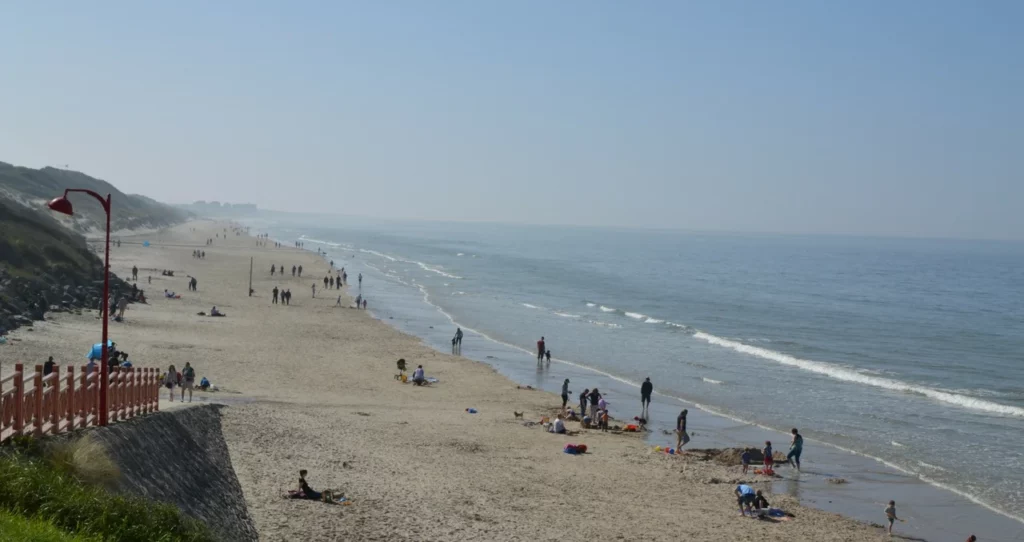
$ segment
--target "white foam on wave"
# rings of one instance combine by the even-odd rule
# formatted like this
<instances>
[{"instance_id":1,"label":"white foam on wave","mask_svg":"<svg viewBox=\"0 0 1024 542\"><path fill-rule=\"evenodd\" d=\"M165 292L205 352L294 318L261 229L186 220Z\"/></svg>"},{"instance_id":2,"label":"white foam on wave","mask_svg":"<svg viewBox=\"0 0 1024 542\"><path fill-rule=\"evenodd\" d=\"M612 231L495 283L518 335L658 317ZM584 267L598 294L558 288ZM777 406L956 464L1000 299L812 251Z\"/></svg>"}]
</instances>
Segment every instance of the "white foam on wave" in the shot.
<instances>
[{"instance_id":1,"label":"white foam on wave","mask_svg":"<svg viewBox=\"0 0 1024 542\"><path fill-rule=\"evenodd\" d=\"M596 305L595 303L587 302L586 305L588 307L595 307Z\"/></svg>"},{"instance_id":2,"label":"white foam on wave","mask_svg":"<svg viewBox=\"0 0 1024 542\"><path fill-rule=\"evenodd\" d=\"M718 380L710 379L711 378L702 377L702 380L707 383L714 384L723 384L723 382Z\"/></svg>"},{"instance_id":3,"label":"white foam on wave","mask_svg":"<svg viewBox=\"0 0 1024 542\"><path fill-rule=\"evenodd\" d=\"M649 317L643 322L647 323L652 324L657 324L664 323L664 320Z\"/></svg>"},{"instance_id":4,"label":"white foam on wave","mask_svg":"<svg viewBox=\"0 0 1024 542\"><path fill-rule=\"evenodd\" d=\"M521 303L522 306L527 308L534 309L540 309L540 307L527 303Z\"/></svg>"},{"instance_id":5,"label":"white foam on wave","mask_svg":"<svg viewBox=\"0 0 1024 542\"><path fill-rule=\"evenodd\" d=\"M944 468L939 466L930 464L923 461L918 460L917 462L920 466L931 469L941 471L946 471L948 470Z\"/></svg>"},{"instance_id":6,"label":"white foam on wave","mask_svg":"<svg viewBox=\"0 0 1024 542\"><path fill-rule=\"evenodd\" d=\"M687 330L691 328L688 326L682 324L678 324L673 322L668 321L670 322L666 322L666 325L676 328L681 329Z\"/></svg>"},{"instance_id":7,"label":"white foam on wave","mask_svg":"<svg viewBox=\"0 0 1024 542\"><path fill-rule=\"evenodd\" d=\"M460 253L462 252L456 254L457 257L461 257L464 256L464 253Z\"/></svg>"},{"instance_id":8,"label":"white foam on wave","mask_svg":"<svg viewBox=\"0 0 1024 542\"><path fill-rule=\"evenodd\" d=\"M598 308L602 311L605 312L614 312L617 310L616 309L609 307L607 307L602 305Z\"/></svg>"},{"instance_id":9,"label":"white foam on wave","mask_svg":"<svg viewBox=\"0 0 1024 542\"><path fill-rule=\"evenodd\" d=\"M580 318L581 316L579 315L554 311L554 314L561 317L568 318Z\"/></svg>"},{"instance_id":10,"label":"white foam on wave","mask_svg":"<svg viewBox=\"0 0 1024 542\"><path fill-rule=\"evenodd\" d=\"M639 313L631 312L626 312L625 314L626 316L634 319L641 320L647 318L647 316L643 314Z\"/></svg>"},{"instance_id":11,"label":"white foam on wave","mask_svg":"<svg viewBox=\"0 0 1024 542\"><path fill-rule=\"evenodd\" d=\"M904 447L904 445L896 441L891 441L890 444L896 447Z\"/></svg>"},{"instance_id":12,"label":"white foam on wave","mask_svg":"<svg viewBox=\"0 0 1024 542\"><path fill-rule=\"evenodd\" d=\"M1009 416L1024 417L1024 408L1020 408L908 383L893 379L869 375L828 363L798 358L790 355L726 339L698 331L693 336L711 344L731 349L738 352L758 357L839 380L872 386L901 392L914 393L949 404L965 408Z\"/></svg>"},{"instance_id":13,"label":"white foam on wave","mask_svg":"<svg viewBox=\"0 0 1024 542\"><path fill-rule=\"evenodd\" d=\"M589 323L603 327L614 328L620 328L623 327L619 324L598 321L592 320L588 320Z\"/></svg>"},{"instance_id":14,"label":"white foam on wave","mask_svg":"<svg viewBox=\"0 0 1024 542\"><path fill-rule=\"evenodd\" d=\"M445 272L441 268L429 265L419 261L411 262L416 263L420 268L426 271L432 272L448 278L455 279L462 279L462 277Z\"/></svg>"},{"instance_id":15,"label":"white foam on wave","mask_svg":"<svg viewBox=\"0 0 1024 542\"><path fill-rule=\"evenodd\" d=\"M380 257L384 258L392 262L396 262L400 260L399 259L390 255L373 250L359 248L358 251L364 253L371 254Z\"/></svg>"}]
</instances>

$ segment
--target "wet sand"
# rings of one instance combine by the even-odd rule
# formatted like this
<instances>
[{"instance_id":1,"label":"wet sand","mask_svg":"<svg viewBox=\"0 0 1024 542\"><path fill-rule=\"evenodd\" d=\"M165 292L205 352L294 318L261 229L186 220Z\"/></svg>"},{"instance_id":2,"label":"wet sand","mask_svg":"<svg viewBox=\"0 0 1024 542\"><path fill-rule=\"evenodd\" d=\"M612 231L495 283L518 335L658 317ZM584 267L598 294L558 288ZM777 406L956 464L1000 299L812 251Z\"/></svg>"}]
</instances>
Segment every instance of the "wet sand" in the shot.
<instances>
[{"instance_id":1,"label":"wet sand","mask_svg":"<svg viewBox=\"0 0 1024 542\"><path fill-rule=\"evenodd\" d=\"M769 491L770 484L694 455L669 456L653 453L641 436L585 431L574 437L549 434L514 418L513 411L524 411L526 420L536 421L561 403L555 394L521 389L485 364L443 354L352 307L348 291L319 292L329 265L315 254L291 248L256 247L255 238L230 235L206 247L203 240L223 232L224 225L200 220L166 231L124 240L112 253L113 271L125 277L136 264L150 304L131 306L125 322L111 324L111 336L138 366L191 364L223 391L197 394L194 400L226 403L221 426L246 502L262 540L529 540L887 540L882 530L834 514L801 507L789 495L769 495L769 500L797 516L790 521L774 522L740 517L732 490L740 480ZM95 312L81 315L59 314L29 330L17 330L14 342L0 350L5 371L16 359L41 362L50 354L60 362L84 363L89 346L98 341L99 325ZM295 488L300 468L308 469L313 488L340 488L354 503L348 507L282 499L284 491ZM397 383L395 361L401 357L413 368L420 363L438 383L427 388ZM270 265L303 265L303 278L269 276ZM292 289L291 306L272 305L270 291L275 286ZM581 457L562 453L563 445L584 442L590 451ZM197 316L215 305L229 316L222 318ZM247 295L250 258L254 258L253 297ZM198 292L187 292L187 274L198 277ZM178 301L161 297L165 287L183 295ZM208 252L204 261L190 257L195 248ZM161 269L174 269L176 277L160 277Z\"/></svg>"}]
</instances>

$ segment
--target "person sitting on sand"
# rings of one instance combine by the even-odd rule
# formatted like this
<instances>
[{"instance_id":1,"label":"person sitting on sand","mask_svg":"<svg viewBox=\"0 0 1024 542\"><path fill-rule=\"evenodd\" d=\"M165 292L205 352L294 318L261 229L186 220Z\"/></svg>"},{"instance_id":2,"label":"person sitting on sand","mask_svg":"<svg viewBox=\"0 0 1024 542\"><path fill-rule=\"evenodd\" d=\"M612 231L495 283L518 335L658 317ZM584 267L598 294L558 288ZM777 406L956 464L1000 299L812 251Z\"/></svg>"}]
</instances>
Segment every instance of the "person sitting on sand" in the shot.
<instances>
[{"instance_id":1,"label":"person sitting on sand","mask_svg":"<svg viewBox=\"0 0 1024 542\"><path fill-rule=\"evenodd\" d=\"M221 317L226 316L226 313L223 313L218 310L216 306L213 306L211 310L210 315L212 317Z\"/></svg>"},{"instance_id":2,"label":"person sitting on sand","mask_svg":"<svg viewBox=\"0 0 1024 542\"><path fill-rule=\"evenodd\" d=\"M757 490L755 496L754 502L754 506L758 513L767 512L770 507L769 503L764 496L761 490Z\"/></svg>"},{"instance_id":3,"label":"person sitting on sand","mask_svg":"<svg viewBox=\"0 0 1024 542\"><path fill-rule=\"evenodd\" d=\"M414 371L412 381L413 379L414 384L418 385L422 385L426 383L424 372L422 365L418 365L417 369Z\"/></svg>"},{"instance_id":4,"label":"person sitting on sand","mask_svg":"<svg viewBox=\"0 0 1024 542\"><path fill-rule=\"evenodd\" d=\"M300 470L299 489L307 499L314 499L318 500L322 498L322 494L312 489L305 480L305 476L307 475L308 471L304 469Z\"/></svg>"},{"instance_id":5,"label":"person sitting on sand","mask_svg":"<svg viewBox=\"0 0 1024 542\"><path fill-rule=\"evenodd\" d=\"M206 377L202 377L200 381L199 388L199 389L203 391L207 391L211 386L210 382Z\"/></svg>"},{"instance_id":6,"label":"person sitting on sand","mask_svg":"<svg viewBox=\"0 0 1024 542\"><path fill-rule=\"evenodd\" d=\"M748 512L752 514L751 508L756 500L756 493L754 489L748 485L744 484L740 484L735 489L737 500L741 515L746 515Z\"/></svg>"},{"instance_id":7,"label":"person sitting on sand","mask_svg":"<svg viewBox=\"0 0 1024 542\"><path fill-rule=\"evenodd\" d=\"M556 417L554 421L549 428L549 432L559 434L566 434L566 429L564 423L560 415L556 415Z\"/></svg>"}]
</instances>

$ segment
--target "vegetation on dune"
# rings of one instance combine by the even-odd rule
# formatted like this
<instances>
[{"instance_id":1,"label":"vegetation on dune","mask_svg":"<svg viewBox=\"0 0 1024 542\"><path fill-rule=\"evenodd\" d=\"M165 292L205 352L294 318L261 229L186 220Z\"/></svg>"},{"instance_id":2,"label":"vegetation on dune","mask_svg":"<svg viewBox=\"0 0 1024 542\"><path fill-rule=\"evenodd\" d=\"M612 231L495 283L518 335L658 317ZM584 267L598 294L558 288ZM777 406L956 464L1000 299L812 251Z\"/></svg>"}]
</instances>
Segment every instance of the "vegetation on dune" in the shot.
<instances>
[{"instance_id":1,"label":"vegetation on dune","mask_svg":"<svg viewBox=\"0 0 1024 542\"><path fill-rule=\"evenodd\" d=\"M13 529L20 529L30 534L32 528L43 534L50 528L75 537L67 538L38 538L42 540L96 540L113 541L204 542L216 539L205 524L182 514L175 506L112 493L95 484L109 484L116 475L116 467L110 468L110 460L102 458L103 448L90 442L62 444L45 449L32 439L19 439L12 445L6 447L0 455L0 513L5 513ZM106 465L97 470L86 463L98 461Z\"/></svg>"},{"instance_id":2,"label":"vegetation on dune","mask_svg":"<svg viewBox=\"0 0 1024 542\"><path fill-rule=\"evenodd\" d=\"M78 172L47 167L37 169L15 166L0 161L0 190L10 198L40 206L44 202L61 195L68 188L90 189L104 196L109 193L115 210L111 218L113 229L155 228L164 227L183 221L187 216L186 212L142 196L125 194L109 183ZM105 223L105 215L100 204L91 197L84 194L70 194L69 198L73 204L77 219L68 222L72 227L80 231L91 229L103 230Z\"/></svg>"}]
</instances>

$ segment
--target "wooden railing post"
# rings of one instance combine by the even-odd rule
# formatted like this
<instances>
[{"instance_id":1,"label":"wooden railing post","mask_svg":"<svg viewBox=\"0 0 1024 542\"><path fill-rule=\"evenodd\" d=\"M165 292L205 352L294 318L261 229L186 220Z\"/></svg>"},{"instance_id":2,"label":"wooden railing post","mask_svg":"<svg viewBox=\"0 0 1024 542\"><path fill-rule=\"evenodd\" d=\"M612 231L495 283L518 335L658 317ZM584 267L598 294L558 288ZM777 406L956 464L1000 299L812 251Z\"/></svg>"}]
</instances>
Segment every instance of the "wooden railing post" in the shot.
<instances>
[{"instance_id":1,"label":"wooden railing post","mask_svg":"<svg viewBox=\"0 0 1024 542\"><path fill-rule=\"evenodd\" d=\"M153 371L153 382L151 390L151 395L150 400L152 404L152 408L153 412L159 412L159 398L161 382L159 382L159 374L158 370L154 368Z\"/></svg>"},{"instance_id":2,"label":"wooden railing post","mask_svg":"<svg viewBox=\"0 0 1024 542\"><path fill-rule=\"evenodd\" d=\"M48 412L51 424L51 433L55 435L60 433L60 425L65 401L63 395L61 388L60 371L60 366L55 366L53 369L52 383L53 387L51 394L51 406Z\"/></svg>"},{"instance_id":3,"label":"wooden railing post","mask_svg":"<svg viewBox=\"0 0 1024 542\"><path fill-rule=\"evenodd\" d=\"M67 428L69 432L75 429L76 406L77 402L75 397L76 391L74 366L72 365L68 367L67 374L67 382L66 386L67 402L65 411L67 422Z\"/></svg>"},{"instance_id":4,"label":"wooden railing post","mask_svg":"<svg viewBox=\"0 0 1024 542\"><path fill-rule=\"evenodd\" d=\"M133 370L133 417L141 414L141 374L140 370Z\"/></svg>"},{"instance_id":5,"label":"wooden railing post","mask_svg":"<svg viewBox=\"0 0 1024 542\"><path fill-rule=\"evenodd\" d=\"M24 366L21 362L15 365L16 374L13 381L14 387L14 407L13 434L20 435L24 428Z\"/></svg>"},{"instance_id":6,"label":"wooden railing post","mask_svg":"<svg viewBox=\"0 0 1024 542\"><path fill-rule=\"evenodd\" d=\"M43 423L44 423L43 408L44 395L42 381L42 365L36 365L33 377L34 395L34 428L33 432L37 437L42 435Z\"/></svg>"}]
</instances>

